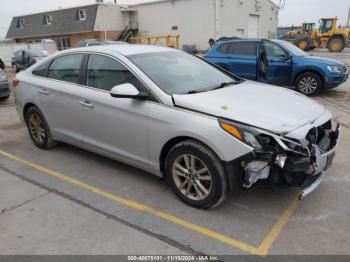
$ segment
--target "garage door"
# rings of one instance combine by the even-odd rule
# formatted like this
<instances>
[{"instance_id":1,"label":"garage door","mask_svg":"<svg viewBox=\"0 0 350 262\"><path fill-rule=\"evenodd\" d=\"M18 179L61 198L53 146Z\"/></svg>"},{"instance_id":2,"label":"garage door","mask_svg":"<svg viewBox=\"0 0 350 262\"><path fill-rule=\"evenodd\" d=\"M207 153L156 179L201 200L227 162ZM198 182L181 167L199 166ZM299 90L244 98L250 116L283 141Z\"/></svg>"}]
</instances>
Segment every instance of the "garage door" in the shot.
<instances>
[{"instance_id":1,"label":"garage door","mask_svg":"<svg viewBox=\"0 0 350 262\"><path fill-rule=\"evenodd\" d=\"M248 38L257 38L258 36L259 18L259 16L255 15L249 15L248 28Z\"/></svg>"}]
</instances>

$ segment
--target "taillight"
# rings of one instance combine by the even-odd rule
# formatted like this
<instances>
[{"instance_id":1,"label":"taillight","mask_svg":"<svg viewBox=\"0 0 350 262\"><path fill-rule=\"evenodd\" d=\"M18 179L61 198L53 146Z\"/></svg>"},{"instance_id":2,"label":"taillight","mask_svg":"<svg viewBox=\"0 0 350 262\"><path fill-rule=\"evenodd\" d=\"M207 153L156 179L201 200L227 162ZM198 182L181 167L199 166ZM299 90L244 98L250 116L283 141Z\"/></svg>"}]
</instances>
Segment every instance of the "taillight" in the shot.
<instances>
[{"instance_id":1,"label":"taillight","mask_svg":"<svg viewBox=\"0 0 350 262\"><path fill-rule=\"evenodd\" d=\"M19 80L15 78L15 79L12 80L12 84L13 88L15 88L19 85L20 81Z\"/></svg>"}]
</instances>

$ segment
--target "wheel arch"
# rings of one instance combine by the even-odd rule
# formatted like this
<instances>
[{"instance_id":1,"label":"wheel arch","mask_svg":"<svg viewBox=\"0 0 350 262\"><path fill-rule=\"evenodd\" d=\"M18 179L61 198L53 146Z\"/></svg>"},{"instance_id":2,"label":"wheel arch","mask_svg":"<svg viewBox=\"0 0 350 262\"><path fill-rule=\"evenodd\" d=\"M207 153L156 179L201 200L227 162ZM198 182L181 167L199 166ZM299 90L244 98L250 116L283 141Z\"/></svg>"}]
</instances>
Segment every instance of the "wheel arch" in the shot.
<instances>
[{"instance_id":1,"label":"wheel arch","mask_svg":"<svg viewBox=\"0 0 350 262\"><path fill-rule=\"evenodd\" d=\"M296 81L300 75L301 75L305 73L309 73L309 72L317 74L320 78L322 83L322 88L324 88L325 83L324 78L322 73L316 69L311 68L309 69L304 69L295 74L294 78L293 79L293 86L295 86L296 82Z\"/></svg>"},{"instance_id":2,"label":"wheel arch","mask_svg":"<svg viewBox=\"0 0 350 262\"><path fill-rule=\"evenodd\" d=\"M345 36L342 34L334 34L333 36L329 38L328 43L333 39L336 38L340 38L344 41L342 42L345 42Z\"/></svg>"},{"instance_id":3,"label":"wheel arch","mask_svg":"<svg viewBox=\"0 0 350 262\"><path fill-rule=\"evenodd\" d=\"M187 140L192 140L201 144L209 149L220 159L220 158L215 150L213 149L208 145L202 141L196 138L189 136L178 136L172 138L165 143L162 148L161 151L159 158L159 165L161 173L164 173L165 163L166 156L167 156L172 147L173 147L177 144Z\"/></svg>"},{"instance_id":4,"label":"wheel arch","mask_svg":"<svg viewBox=\"0 0 350 262\"><path fill-rule=\"evenodd\" d=\"M26 119L26 115L28 111L31 107L35 107L39 109L40 110L38 106L35 104L31 102L27 103L23 108L23 113L22 111L23 117L23 119Z\"/></svg>"}]
</instances>

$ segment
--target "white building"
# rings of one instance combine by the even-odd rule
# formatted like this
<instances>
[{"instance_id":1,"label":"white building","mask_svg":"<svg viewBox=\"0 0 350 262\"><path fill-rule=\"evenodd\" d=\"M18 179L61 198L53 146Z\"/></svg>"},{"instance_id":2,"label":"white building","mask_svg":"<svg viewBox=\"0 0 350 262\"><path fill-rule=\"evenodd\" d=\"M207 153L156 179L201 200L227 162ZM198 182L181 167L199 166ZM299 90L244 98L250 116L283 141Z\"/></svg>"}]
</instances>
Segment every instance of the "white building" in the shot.
<instances>
[{"instance_id":1,"label":"white building","mask_svg":"<svg viewBox=\"0 0 350 262\"><path fill-rule=\"evenodd\" d=\"M139 35L159 35L180 34L180 45L194 44L200 50L205 50L208 46L209 37L217 39L224 36L230 37L235 36L249 38L267 38L276 37L278 18L278 6L270 0L161 0L148 3L140 4L132 6L137 12Z\"/></svg>"}]
</instances>

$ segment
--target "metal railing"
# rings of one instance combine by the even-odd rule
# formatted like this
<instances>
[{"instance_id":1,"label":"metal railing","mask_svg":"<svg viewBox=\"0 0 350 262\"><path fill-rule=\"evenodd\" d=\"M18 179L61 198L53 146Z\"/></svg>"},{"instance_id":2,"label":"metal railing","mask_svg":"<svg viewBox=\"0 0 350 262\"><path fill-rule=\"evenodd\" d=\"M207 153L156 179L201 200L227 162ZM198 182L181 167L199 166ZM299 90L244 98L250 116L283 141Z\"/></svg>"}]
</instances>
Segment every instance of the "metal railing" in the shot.
<instances>
[{"instance_id":1,"label":"metal railing","mask_svg":"<svg viewBox=\"0 0 350 262\"><path fill-rule=\"evenodd\" d=\"M131 37L129 41L132 43L138 44L155 45L170 47L177 48L178 50L180 46L179 41L180 36L178 35L163 35L159 36L143 36Z\"/></svg>"}]
</instances>

